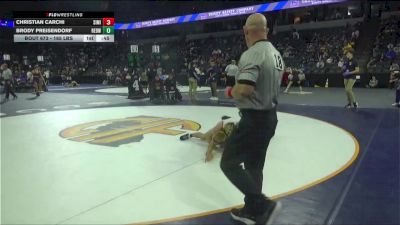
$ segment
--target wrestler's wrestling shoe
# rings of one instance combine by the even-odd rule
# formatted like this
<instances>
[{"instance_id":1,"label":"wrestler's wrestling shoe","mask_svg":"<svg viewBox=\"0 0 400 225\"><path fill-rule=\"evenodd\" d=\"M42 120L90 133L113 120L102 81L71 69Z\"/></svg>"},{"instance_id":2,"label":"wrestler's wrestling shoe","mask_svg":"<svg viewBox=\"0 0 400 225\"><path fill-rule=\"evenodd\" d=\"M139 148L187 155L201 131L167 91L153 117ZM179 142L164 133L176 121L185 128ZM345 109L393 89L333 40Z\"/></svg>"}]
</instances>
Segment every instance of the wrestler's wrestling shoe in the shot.
<instances>
[{"instance_id":1,"label":"wrestler's wrestling shoe","mask_svg":"<svg viewBox=\"0 0 400 225\"><path fill-rule=\"evenodd\" d=\"M180 137L181 142L182 141L187 140L192 136L189 134L185 134L181 136Z\"/></svg>"},{"instance_id":2,"label":"wrestler's wrestling shoe","mask_svg":"<svg viewBox=\"0 0 400 225\"><path fill-rule=\"evenodd\" d=\"M220 118L223 120L230 119L232 117L228 116L225 115Z\"/></svg>"}]
</instances>

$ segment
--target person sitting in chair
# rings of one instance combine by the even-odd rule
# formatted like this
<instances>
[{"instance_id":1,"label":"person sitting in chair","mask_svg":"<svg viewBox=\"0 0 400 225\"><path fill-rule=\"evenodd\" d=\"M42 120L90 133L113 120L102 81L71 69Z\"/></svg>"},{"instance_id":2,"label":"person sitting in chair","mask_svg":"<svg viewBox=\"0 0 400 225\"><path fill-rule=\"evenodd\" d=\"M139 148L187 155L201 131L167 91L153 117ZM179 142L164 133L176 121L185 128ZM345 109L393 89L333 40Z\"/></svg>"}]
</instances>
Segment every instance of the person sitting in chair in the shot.
<instances>
[{"instance_id":1,"label":"person sitting in chair","mask_svg":"<svg viewBox=\"0 0 400 225\"><path fill-rule=\"evenodd\" d=\"M182 96L179 90L176 85L176 81L175 77L173 73L169 74L167 79L165 80L166 94L167 100L170 101L174 102L178 101L182 101Z\"/></svg>"},{"instance_id":2,"label":"person sitting in chair","mask_svg":"<svg viewBox=\"0 0 400 225\"><path fill-rule=\"evenodd\" d=\"M156 75L154 80L153 83L154 92L153 95L153 103L162 103L164 100L164 84L162 80L160 79L159 75Z\"/></svg>"},{"instance_id":3,"label":"person sitting in chair","mask_svg":"<svg viewBox=\"0 0 400 225\"><path fill-rule=\"evenodd\" d=\"M377 88L378 86L378 81L375 76L372 76L368 83L367 88Z\"/></svg>"}]
</instances>

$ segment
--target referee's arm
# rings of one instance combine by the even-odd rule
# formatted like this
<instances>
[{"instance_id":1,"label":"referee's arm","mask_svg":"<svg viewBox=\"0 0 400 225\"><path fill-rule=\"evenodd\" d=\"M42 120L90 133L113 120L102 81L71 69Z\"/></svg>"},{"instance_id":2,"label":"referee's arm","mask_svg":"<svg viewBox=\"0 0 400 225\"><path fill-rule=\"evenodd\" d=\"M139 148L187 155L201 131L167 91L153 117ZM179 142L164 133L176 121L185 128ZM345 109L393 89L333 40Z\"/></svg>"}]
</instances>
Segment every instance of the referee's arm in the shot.
<instances>
[{"instance_id":1,"label":"referee's arm","mask_svg":"<svg viewBox=\"0 0 400 225\"><path fill-rule=\"evenodd\" d=\"M237 100L241 100L241 99L249 97L254 91L256 86L256 82L258 78L259 74L260 68L257 63L252 63L250 59L248 63L243 63L243 67L240 69L240 73L239 73L236 85L233 87L232 94L233 98Z\"/></svg>"},{"instance_id":2,"label":"referee's arm","mask_svg":"<svg viewBox=\"0 0 400 225\"><path fill-rule=\"evenodd\" d=\"M232 94L233 98L239 100L248 97L252 94L255 89L255 82L250 81L246 80L238 80L238 83L233 87Z\"/></svg>"}]
</instances>

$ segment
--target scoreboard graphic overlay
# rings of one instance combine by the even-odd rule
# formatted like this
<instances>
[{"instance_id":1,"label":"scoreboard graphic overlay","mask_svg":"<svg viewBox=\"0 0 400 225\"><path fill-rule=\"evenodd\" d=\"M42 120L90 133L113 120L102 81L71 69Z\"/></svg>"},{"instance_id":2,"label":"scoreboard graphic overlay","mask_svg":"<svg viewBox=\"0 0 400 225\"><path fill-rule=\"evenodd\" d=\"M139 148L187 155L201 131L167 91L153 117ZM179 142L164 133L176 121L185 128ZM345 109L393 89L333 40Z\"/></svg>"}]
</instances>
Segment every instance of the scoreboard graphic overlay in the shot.
<instances>
[{"instance_id":1,"label":"scoreboard graphic overlay","mask_svg":"<svg viewBox=\"0 0 400 225\"><path fill-rule=\"evenodd\" d=\"M26 12L14 12L14 42L114 42L114 12Z\"/></svg>"}]
</instances>

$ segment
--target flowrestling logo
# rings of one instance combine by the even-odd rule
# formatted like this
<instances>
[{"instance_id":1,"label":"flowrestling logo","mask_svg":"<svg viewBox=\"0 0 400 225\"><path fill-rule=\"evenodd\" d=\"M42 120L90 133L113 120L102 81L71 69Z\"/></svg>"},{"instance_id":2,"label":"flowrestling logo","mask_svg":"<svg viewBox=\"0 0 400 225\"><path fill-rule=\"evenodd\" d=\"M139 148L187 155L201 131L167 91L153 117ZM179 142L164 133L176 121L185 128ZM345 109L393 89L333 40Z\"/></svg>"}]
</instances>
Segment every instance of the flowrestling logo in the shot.
<instances>
[{"instance_id":1,"label":"flowrestling logo","mask_svg":"<svg viewBox=\"0 0 400 225\"><path fill-rule=\"evenodd\" d=\"M173 118L169 118L145 116L137 116L135 117L130 117L122 119L107 120L97 121L81 124L71 127L65 129L60 132L60 136L69 140L74 141L113 147L117 147L121 145L135 142L139 142L143 139L145 135L154 134L159 134L175 136L185 133L185 131L197 131L201 128L200 124L192 121ZM181 129L176 129L177 127Z\"/></svg>"}]
</instances>

